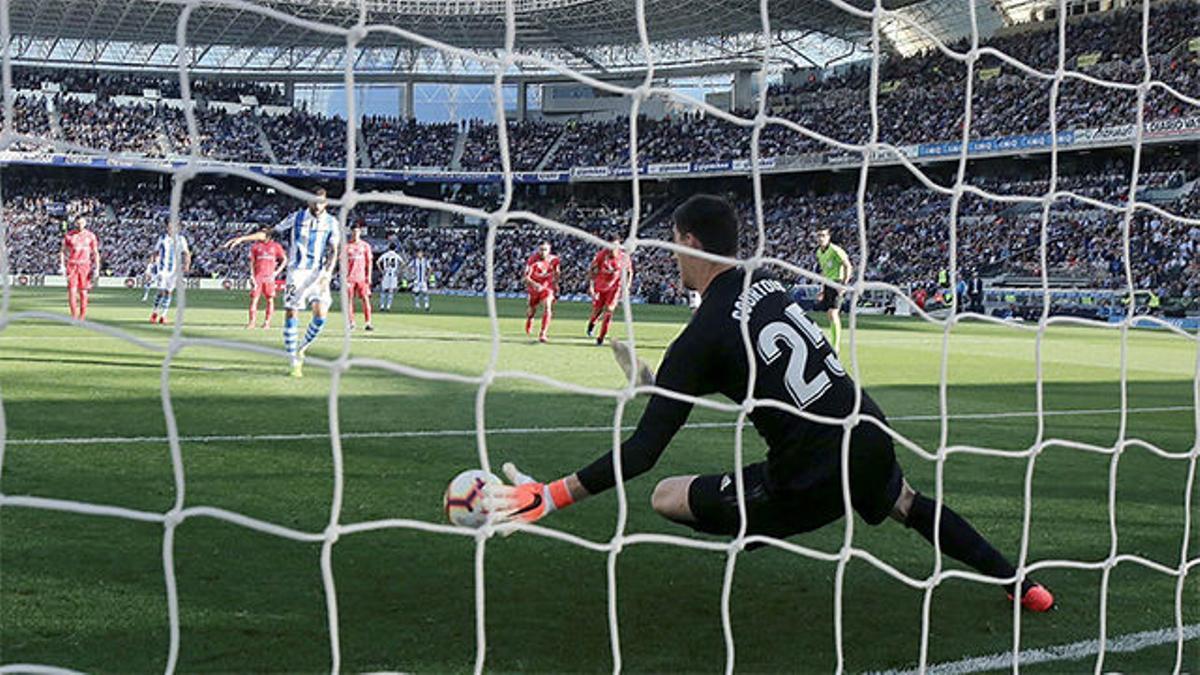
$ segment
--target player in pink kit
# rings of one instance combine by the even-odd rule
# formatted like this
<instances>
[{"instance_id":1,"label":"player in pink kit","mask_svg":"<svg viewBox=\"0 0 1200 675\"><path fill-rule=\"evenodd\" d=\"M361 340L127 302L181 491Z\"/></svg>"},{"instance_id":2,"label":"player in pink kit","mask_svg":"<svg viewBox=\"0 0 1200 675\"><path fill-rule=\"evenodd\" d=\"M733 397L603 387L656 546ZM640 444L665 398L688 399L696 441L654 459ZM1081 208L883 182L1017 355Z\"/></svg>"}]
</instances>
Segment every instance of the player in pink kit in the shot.
<instances>
[{"instance_id":1,"label":"player in pink kit","mask_svg":"<svg viewBox=\"0 0 1200 675\"><path fill-rule=\"evenodd\" d=\"M608 332L615 308L621 296L621 291L631 271L629 256L620 248L611 249L606 248L600 250L594 258L589 271L593 300L592 309L587 328L587 335L592 336L598 319L603 315L600 332L596 340L596 345L602 345ZM620 237L615 235L609 240L616 246L620 246Z\"/></svg>"},{"instance_id":2,"label":"player in pink kit","mask_svg":"<svg viewBox=\"0 0 1200 675\"><path fill-rule=\"evenodd\" d=\"M527 260L524 279L529 296L529 301L525 331L528 336L531 332L532 322L539 305L544 306L539 337L539 342L546 342L548 338L548 327L552 318L553 308L557 293L560 274L560 260L558 256L551 253L551 246L549 242L542 242L538 251Z\"/></svg>"},{"instance_id":3,"label":"player in pink kit","mask_svg":"<svg viewBox=\"0 0 1200 675\"><path fill-rule=\"evenodd\" d=\"M259 300L261 296L266 296L266 312L262 329L269 329L274 311L274 300L278 288L277 279L279 273L285 270L287 259L285 250L272 233L270 239L253 243L250 248L251 284L248 329L252 328L256 321Z\"/></svg>"},{"instance_id":4,"label":"player in pink kit","mask_svg":"<svg viewBox=\"0 0 1200 675\"><path fill-rule=\"evenodd\" d=\"M362 302L365 326L365 330L373 332L370 296L371 292L373 252L369 244L361 239L362 223L355 223L352 228L350 242L346 245L347 265L345 278L350 305L350 328L354 330L354 298L360 298Z\"/></svg>"},{"instance_id":5,"label":"player in pink kit","mask_svg":"<svg viewBox=\"0 0 1200 675\"><path fill-rule=\"evenodd\" d=\"M86 317L89 292L94 280L98 275L100 267L100 259L97 236L86 228L87 224L84 216L78 216L73 223L74 227L72 231L65 235L60 252L60 264L67 276L68 302L72 318L83 321Z\"/></svg>"}]
</instances>

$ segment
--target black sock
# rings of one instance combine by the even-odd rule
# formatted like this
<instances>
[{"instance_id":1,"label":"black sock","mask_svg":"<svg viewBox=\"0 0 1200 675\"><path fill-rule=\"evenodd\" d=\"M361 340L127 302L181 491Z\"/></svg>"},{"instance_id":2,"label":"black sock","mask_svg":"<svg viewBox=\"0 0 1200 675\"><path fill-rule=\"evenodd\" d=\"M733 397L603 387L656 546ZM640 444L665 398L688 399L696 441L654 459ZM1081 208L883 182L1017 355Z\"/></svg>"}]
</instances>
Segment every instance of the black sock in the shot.
<instances>
[{"instance_id":1,"label":"black sock","mask_svg":"<svg viewBox=\"0 0 1200 675\"><path fill-rule=\"evenodd\" d=\"M940 526L940 542L942 552L985 575L1001 578L1016 576L1016 570L1002 554L998 551L963 518L943 503ZM914 500L905 525L917 531L932 544L936 505L934 501L918 493ZM1022 587L1027 588L1032 584L1027 578ZM1005 586L1012 593L1012 584Z\"/></svg>"}]
</instances>

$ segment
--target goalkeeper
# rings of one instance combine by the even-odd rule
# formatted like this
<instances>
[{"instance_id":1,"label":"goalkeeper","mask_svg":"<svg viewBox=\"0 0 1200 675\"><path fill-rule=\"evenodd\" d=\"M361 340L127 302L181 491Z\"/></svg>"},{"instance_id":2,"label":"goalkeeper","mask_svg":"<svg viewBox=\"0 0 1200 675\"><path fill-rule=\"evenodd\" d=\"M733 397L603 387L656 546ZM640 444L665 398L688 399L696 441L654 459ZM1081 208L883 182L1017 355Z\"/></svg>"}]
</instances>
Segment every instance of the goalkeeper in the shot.
<instances>
[{"instance_id":1,"label":"goalkeeper","mask_svg":"<svg viewBox=\"0 0 1200 675\"><path fill-rule=\"evenodd\" d=\"M779 407L779 403L825 418L844 418L853 411L854 385L818 328L804 314L779 281L756 272L744 294L744 269L676 252L683 285L703 294L703 302L683 332L669 347L654 381L661 388L697 397L718 393L740 402L750 393L759 403L748 416L769 447L766 460L742 468L747 519L746 534L782 538L815 530L846 516L842 492L841 455L844 433L850 433L849 482L852 508L872 526L891 517L933 542L936 502L909 487L897 462L883 412L863 390L860 412L865 419L848 431L843 425L818 422ZM550 513L615 486L616 478L611 451L575 473L548 484L538 483L507 463L503 469L515 485L489 488L489 498L501 521L535 522ZM729 474L670 476L656 486L651 499L654 510L668 519L706 533L731 536L739 531L739 515L734 476ZM678 246L728 257L737 254L738 222L734 208L722 198L697 194L674 211L673 240ZM633 479L649 470L687 419L693 403L654 394L633 433L620 447L624 479ZM942 551L983 574L999 578L1015 578L1016 569L962 517L943 504L939 535ZM1041 612L1051 609L1055 599L1045 587L1025 579L1020 596L1024 609ZM739 322L746 316L756 369L753 392L748 391L750 365Z\"/></svg>"}]
</instances>

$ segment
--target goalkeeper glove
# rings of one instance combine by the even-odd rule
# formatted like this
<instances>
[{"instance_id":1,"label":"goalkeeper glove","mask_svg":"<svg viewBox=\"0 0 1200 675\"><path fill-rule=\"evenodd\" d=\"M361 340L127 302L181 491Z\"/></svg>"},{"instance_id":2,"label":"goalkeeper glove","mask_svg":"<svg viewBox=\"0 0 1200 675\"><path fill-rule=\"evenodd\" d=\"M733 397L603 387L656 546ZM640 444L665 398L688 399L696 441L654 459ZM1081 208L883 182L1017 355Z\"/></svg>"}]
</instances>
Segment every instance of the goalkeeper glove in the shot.
<instances>
[{"instance_id":1,"label":"goalkeeper glove","mask_svg":"<svg viewBox=\"0 0 1200 675\"><path fill-rule=\"evenodd\" d=\"M487 487L490 503L489 509L496 514L496 522L522 521L528 523L536 522L551 512L564 508L574 502L564 478L549 484L537 482L534 478L522 473L511 463L505 463L501 469L513 485L491 485Z\"/></svg>"}]
</instances>

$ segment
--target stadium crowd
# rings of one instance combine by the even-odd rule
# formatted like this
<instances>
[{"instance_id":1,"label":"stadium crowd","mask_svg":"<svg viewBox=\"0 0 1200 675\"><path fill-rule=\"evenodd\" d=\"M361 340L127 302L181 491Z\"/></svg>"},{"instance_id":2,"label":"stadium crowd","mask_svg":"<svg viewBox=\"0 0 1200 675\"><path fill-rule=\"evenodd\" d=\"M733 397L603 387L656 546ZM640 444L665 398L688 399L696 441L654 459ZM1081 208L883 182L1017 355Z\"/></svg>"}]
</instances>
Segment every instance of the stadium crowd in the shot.
<instances>
[{"instance_id":1,"label":"stadium crowd","mask_svg":"<svg viewBox=\"0 0 1200 675\"><path fill-rule=\"evenodd\" d=\"M537 121L510 122L505 126L510 152L510 162L512 170L525 171L536 170L562 132L561 124ZM462 166L481 171L498 171L502 168L497 125L488 123L475 123L470 126L462 159Z\"/></svg>"},{"instance_id":2,"label":"stadium crowd","mask_svg":"<svg viewBox=\"0 0 1200 675\"><path fill-rule=\"evenodd\" d=\"M178 95L178 79L98 72L17 68L16 124L18 131L97 149L159 156L191 150L182 112L162 101L116 102L116 94L140 95L142 88L158 88L166 99ZM1129 124L1136 120L1138 93L1132 86L1143 78L1140 10L1121 10L1085 17L1067 23L1064 65L1089 77L1124 83L1126 88L1105 87L1071 75L1062 80L1056 107L1059 130ZM346 120L293 108L288 112L229 112L202 103L197 109L202 154L221 160L332 166L345 164ZM878 100L879 140L899 145L959 139L965 119L966 65L936 50L907 58L890 58L881 64ZM361 127L367 165L375 168L448 167L465 170L499 170L500 156L495 123L430 124L383 116L363 117ZM863 65L826 77L802 75L768 89L768 112L845 143L865 143L870 134L869 71ZM512 165L517 170L629 164L629 119L620 117L607 120L573 120L563 123L533 120L507 123ZM975 138L1048 132L1052 81L1028 74L984 52L975 65L970 135ZM639 161L646 163L698 160L723 161L750 157L751 129L698 111L659 119L639 118ZM1188 96L1200 97L1200 53L1189 49L1189 40L1200 34L1200 2L1154 3L1147 54L1152 77ZM1053 72L1058 58L1057 31L1052 23L989 39L986 44L1044 72ZM790 156L831 151L831 147L779 124L770 124L761 133L760 156ZM198 79L194 90L205 100L236 100L239 94L255 95L262 103L285 104L279 85ZM1200 110L1158 85L1147 91L1144 114L1147 121L1200 115ZM46 80L58 81L65 93L94 95L95 100L35 92ZM461 159L455 164L453 156L460 135L465 136Z\"/></svg>"},{"instance_id":3,"label":"stadium crowd","mask_svg":"<svg viewBox=\"0 0 1200 675\"><path fill-rule=\"evenodd\" d=\"M4 188L10 265L14 273L57 273L57 250L65 223L77 213L90 218L101 241L105 273L131 277L143 271L154 236L166 227L169 193L160 184L139 186L67 184L60 179L9 179ZM933 295L949 281L951 197L919 186L873 183L865 199L867 258L866 277ZM407 259L423 248L432 258L439 283L454 290L481 291L485 288L485 229L456 215L432 220L430 210L368 202L353 210L351 218L368 226L369 239L380 253L392 241ZM1040 276L1041 207L1038 203L1000 202L966 193L959 205L956 228L956 258L960 277ZM275 224L296 208L295 199L257 188L237 190L215 184L197 184L186 191L180 216L195 253L194 275L219 277L244 275L244 251L221 251L216 246L233 232ZM1102 210L1075 199L1056 199L1046 224L1048 274L1095 288L1125 288L1126 282L1122 211ZM861 262L856 194L848 190L805 195L780 189L766 194L763 204L764 255L809 270L816 270L814 232L827 226L857 267ZM1135 286L1190 305L1200 302L1200 228L1139 208L1130 222L1129 261ZM586 293L586 271L596 246L577 237L521 221L502 226L496 240L496 288L500 291L521 292L524 260L545 239L564 258L562 292ZM513 201L512 210L527 209L602 237L628 232L632 212L626 191L614 196L544 198L530 192ZM1139 177L1141 199L1154 198L1157 206L1171 213L1194 217L1200 210L1199 172L1194 162L1177 159L1151 159ZM668 252L648 245L637 249L633 293L651 302L678 302L683 296ZM1128 164L1113 161L1105 172L1060 176L1057 189L1120 207L1128 197ZM667 216L676 200L655 197L658 203L642 202L640 237L668 239ZM994 193L1038 197L1048 190L1047 180L977 178L974 185ZM746 225L742 253L752 253L758 236L752 199L730 193ZM441 195L442 199L486 209L497 208L500 196L465 191Z\"/></svg>"},{"instance_id":4,"label":"stadium crowd","mask_svg":"<svg viewBox=\"0 0 1200 675\"><path fill-rule=\"evenodd\" d=\"M180 106L140 95L144 89L158 89L163 100L178 96L178 78L16 66L13 122L18 133L105 151L164 157L194 151L185 116ZM162 185L103 184L30 176L6 181L4 197L11 268L18 273L54 273L63 224L79 213L91 219L101 240L106 273L128 277L144 270L149 244L167 220L167 193ZM287 105L281 85L200 78L193 81L199 154L227 161L332 166L346 163L346 120L292 108L270 112L227 105L249 94L265 105ZM1147 62L1152 76L1187 96L1200 97L1200 54L1188 46L1200 31L1200 2L1152 4L1148 49L1143 62L1140 9L1109 12L1068 22L1062 63L1071 70L1129 85L1141 82ZM947 284L951 198L918 185L873 182L865 203L868 277L934 294ZM878 72L879 140L899 144L958 139L964 122L967 67L934 49L914 57L886 59ZM501 168L497 125L470 121L433 124L384 116L366 116L360 126L360 159L373 168L435 167L493 171ZM474 292L484 288L484 229L458 215L442 216L411 207L364 203L351 216L367 225L377 248L394 241L408 258L421 248L431 255L441 284ZM967 193L955 214L959 275L1040 275L1041 206L983 199ZM231 230L270 225L295 208L295 201L267 190L202 184L187 191L181 217L195 253L195 275L242 275L245 255L216 249ZM1127 284L1122 214L1065 198L1054 203L1046 228L1048 274L1078 278L1091 287L1119 288ZM831 189L804 194L775 188L762 203L765 255L815 270L812 235L817 227L829 227L857 265L862 259L854 192ZM862 143L870 136L870 71L862 67L797 78L768 89L768 111L843 142ZM505 125L514 170L628 164L629 119L529 121ZM1130 222L1128 262L1135 286L1195 304L1200 296L1200 228L1138 209ZM975 138L1049 131L1051 83L983 53L974 68L970 134ZM693 112L638 121L639 157L643 163L749 158L751 128ZM567 294L586 291L586 269L595 247L575 237L517 222L501 228L497 238L497 290L521 291L524 257L546 238L565 259L563 289ZM1058 129L1089 128L1130 123L1136 119L1137 89L1104 87L1071 75L1061 81L1056 107ZM598 200L574 193L545 196L519 195L513 209L526 208L598 235L628 231L631 211L627 193ZM1138 186L1163 209L1193 218L1200 210L1196 162L1152 158L1142 166ZM1128 197L1128 161L1114 160L1081 173L1061 176L1056 189L1121 206ZM986 44L1044 72L1053 71L1059 58L1057 29L1045 24L990 39ZM648 246L637 251L634 293L651 301L674 302L683 297L668 253ZM761 131L760 155L766 157L831 151L829 146L774 123ZM1156 85L1146 90L1145 119L1200 116L1200 110ZM1049 190L1046 179L970 177L976 187L1003 194L1037 197ZM500 203L496 192L445 186L437 198L490 210ZM640 235L665 237L669 199L641 208ZM750 199L741 196L742 218L756 222ZM14 148L31 151L50 147L23 139ZM748 229L743 250L752 251L756 229ZM58 92L41 88L47 81L57 82Z\"/></svg>"},{"instance_id":5,"label":"stadium crowd","mask_svg":"<svg viewBox=\"0 0 1200 675\"><path fill-rule=\"evenodd\" d=\"M458 127L455 123L426 124L384 116L368 116L363 119L362 130L368 149L371 167L379 169L402 169L408 167L448 167L451 163Z\"/></svg>"},{"instance_id":6,"label":"stadium crowd","mask_svg":"<svg viewBox=\"0 0 1200 675\"><path fill-rule=\"evenodd\" d=\"M162 98L181 98L181 90L179 77L163 77L89 69L73 66L69 68L47 68L21 65L12 67L13 85L15 89L40 90L44 82L56 84L65 91L96 95L100 99L107 99L113 96L142 96L147 89L157 90ZM286 98L283 84L229 79L213 79L200 76L189 79L192 97L214 101L239 102L241 96L255 96L261 105L292 105Z\"/></svg>"}]
</instances>

